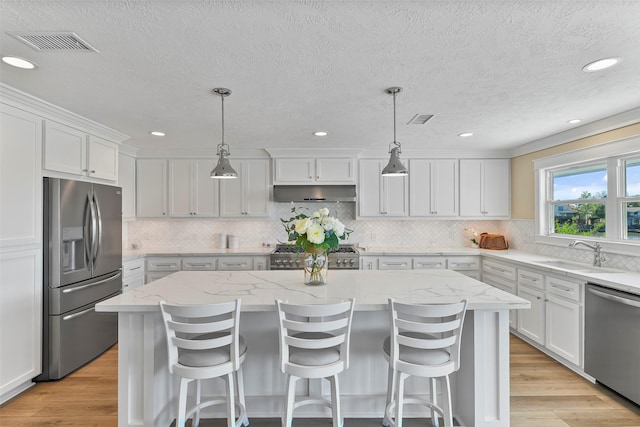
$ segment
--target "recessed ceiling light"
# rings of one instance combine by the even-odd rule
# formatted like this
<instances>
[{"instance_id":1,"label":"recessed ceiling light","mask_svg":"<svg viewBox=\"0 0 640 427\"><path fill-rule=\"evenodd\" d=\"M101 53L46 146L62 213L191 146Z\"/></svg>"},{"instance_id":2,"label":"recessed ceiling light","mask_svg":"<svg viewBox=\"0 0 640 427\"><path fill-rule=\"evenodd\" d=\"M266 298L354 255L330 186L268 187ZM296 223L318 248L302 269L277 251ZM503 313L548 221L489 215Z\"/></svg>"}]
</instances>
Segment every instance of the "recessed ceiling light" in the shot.
<instances>
[{"instance_id":1,"label":"recessed ceiling light","mask_svg":"<svg viewBox=\"0 0 640 427\"><path fill-rule=\"evenodd\" d=\"M164 132L158 131L151 131L150 134L154 136L165 136L166 134Z\"/></svg>"},{"instance_id":2,"label":"recessed ceiling light","mask_svg":"<svg viewBox=\"0 0 640 427\"><path fill-rule=\"evenodd\" d=\"M582 68L584 72L594 72L602 70L613 66L621 62L621 58L605 58L590 63L586 65Z\"/></svg>"},{"instance_id":3,"label":"recessed ceiling light","mask_svg":"<svg viewBox=\"0 0 640 427\"><path fill-rule=\"evenodd\" d=\"M327 132L323 131L316 131L318 132L314 132L313 135L318 136L327 136L328 134Z\"/></svg>"},{"instance_id":4,"label":"recessed ceiling light","mask_svg":"<svg viewBox=\"0 0 640 427\"><path fill-rule=\"evenodd\" d=\"M13 56L3 56L2 61L9 65L19 68L23 69L27 69L31 70L36 68L36 64L22 58Z\"/></svg>"},{"instance_id":5,"label":"recessed ceiling light","mask_svg":"<svg viewBox=\"0 0 640 427\"><path fill-rule=\"evenodd\" d=\"M469 137L474 135L474 133L468 132L464 132L466 133L461 133L457 136L464 137Z\"/></svg>"},{"instance_id":6,"label":"recessed ceiling light","mask_svg":"<svg viewBox=\"0 0 640 427\"><path fill-rule=\"evenodd\" d=\"M581 119L573 119L568 121L567 122L567 123L572 124L576 124L581 122Z\"/></svg>"}]
</instances>

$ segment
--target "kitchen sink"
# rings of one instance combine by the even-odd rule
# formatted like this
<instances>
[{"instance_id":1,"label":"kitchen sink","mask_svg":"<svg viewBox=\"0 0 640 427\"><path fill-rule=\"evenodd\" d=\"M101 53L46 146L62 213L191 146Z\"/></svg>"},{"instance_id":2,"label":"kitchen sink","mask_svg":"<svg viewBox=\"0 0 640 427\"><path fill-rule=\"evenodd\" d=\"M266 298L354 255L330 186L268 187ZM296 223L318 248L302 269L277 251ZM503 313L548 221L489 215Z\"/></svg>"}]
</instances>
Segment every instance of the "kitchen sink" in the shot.
<instances>
[{"instance_id":1,"label":"kitchen sink","mask_svg":"<svg viewBox=\"0 0 640 427\"><path fill-rule=\"evenodd\" d=\"M549 260L547 261L540 261L537 263L546 265L552 267L573 271L587 273L598 273L611 272L603 268L599 267L590 266L585 264L576 263L560 260Z\"/></svg>"}]
</instances>

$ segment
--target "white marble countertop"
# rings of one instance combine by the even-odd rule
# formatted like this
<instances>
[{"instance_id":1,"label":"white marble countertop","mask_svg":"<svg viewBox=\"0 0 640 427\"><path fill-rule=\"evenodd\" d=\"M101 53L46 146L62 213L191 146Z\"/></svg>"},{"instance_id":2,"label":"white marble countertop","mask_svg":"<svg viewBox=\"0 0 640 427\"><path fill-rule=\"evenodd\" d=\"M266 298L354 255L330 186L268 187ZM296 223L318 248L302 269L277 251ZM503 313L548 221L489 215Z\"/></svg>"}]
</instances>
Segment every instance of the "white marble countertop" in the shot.
<instances>
[{"instance_id":1,"label":"white marble countertop","mask_svg":"<svg viewBox=\"0 0 640 427\"><path fill-rule=\"evenodd\" d=\"M530 308L530 303L526 300L505 292L454 271L443 270L413 270L397 271L329 270L328 285L317 287L303 285L303 271L181 271L97 304L96 311L109 312L143 312L158 311L158 301L164 300L171 303L186 304L215 303L242 298L242 311L274 311L274 300L278 299L301 304L318 304L335 302L356 297L356 311L373 311L386 310L388 298L392 297L400 301L419 303L448 303L467 298L469 310L521 309Z\"/></svg>"},{"instance_id":2,"label":"white marble countertop","mask_svg":"<svg viewBox=\"0 0 640 427\"><path fill-rule=\"evenodd\" d=\"M594 283L631 293L640 294L640 273L631 271L612 269L604 267L597 267L587 264L582 264L566 261L567 264L575 264L576 267L571 269L548 265L548 261L564 261L559 259L542 255L510 250L500 251L482 250L481 253L483 257L491 258L499 260L500 259L549 272L559 275L576 278L587 282Z\"/></svg>"}]
</instances>

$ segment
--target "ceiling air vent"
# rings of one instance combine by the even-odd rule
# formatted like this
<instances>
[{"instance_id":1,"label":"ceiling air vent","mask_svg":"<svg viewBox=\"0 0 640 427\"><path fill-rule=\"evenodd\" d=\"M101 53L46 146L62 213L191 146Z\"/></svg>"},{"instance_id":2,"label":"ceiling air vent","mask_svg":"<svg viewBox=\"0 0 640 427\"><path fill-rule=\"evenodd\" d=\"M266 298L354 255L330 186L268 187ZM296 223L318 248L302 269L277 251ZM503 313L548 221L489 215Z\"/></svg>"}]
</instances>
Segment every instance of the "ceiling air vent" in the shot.
<instances>
[{"instance_id":1,"label":"ceiling air vent","mask_svg":"<svg viewBox=\"0 0 640 427\"><path fill-rule=\"evenodd\" d=\"M14 32L8 34L36 50L41 51L69 51L92 52L100 52L73 32Z\"/></svg>"},{"instance_id":2,"label":"ceiling air vent","mask_svg":"<svg viewBox=\"0 0 640 427\"><path fill-rule=\"evenodd\" d=\"M417 114L406 124L416 124L423 125L433 117L433 115L423 114Z\"/></svg>"}]
</instances>

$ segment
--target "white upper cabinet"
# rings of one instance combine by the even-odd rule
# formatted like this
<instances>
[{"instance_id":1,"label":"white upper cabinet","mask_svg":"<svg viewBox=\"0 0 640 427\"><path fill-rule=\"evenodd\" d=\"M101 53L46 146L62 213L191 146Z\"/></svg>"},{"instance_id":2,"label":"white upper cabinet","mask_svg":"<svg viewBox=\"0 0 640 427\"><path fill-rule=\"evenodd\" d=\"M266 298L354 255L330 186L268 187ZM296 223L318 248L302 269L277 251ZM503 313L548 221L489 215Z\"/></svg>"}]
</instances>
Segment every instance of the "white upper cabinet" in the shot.
<instances>
[{"instance_id":1,"label":"white upper cabinet","mask_svg":"<svg viewBox=\"0 0 640 427\"><path fill-rule=\"evenodd\" d=\"M118 181L118 144L112 142L66 125L48 120L45 124L44 143L44 169L51 171L64 173L96 179Z\"/></svg>"},{"instance_id":2,"label":"white upper cabinet","mask_svg":"<svg viewBox=\"0 0 640 427\"><path fill-rule=\"evenodd\" d=\"M270 202L269 198L271 185L269 178L270 174L269 160L263 159L240 160L236 159L231 159L231 164L238 174L238 179L223 179L220 183L220 216L225 217L266 217L270 216Z\"/></svg>"},{"instance_id":3,"label":"white upper cabinet","mask_svg":"<svg viewBox=\"0 0 640 427\"><path fill-rule=\"evenodd\" d=\"M42 235L42 204L41 155L42 127L42 119L34 115L8 105L0 104L0 204L2 211L0 218L0 246L32 245L41 243Z\"/></svg>"},{"instance_id":4,"label":"white upper cabinet","mask_svg":"<svg viewBox=\"0 0 640 427\"><path fill-rule=\"evenodd\" d=\"M135 206L136 204L136 163L135 158L125 154L120 153L119 156L118 179L118 184L122 189L122 214L123 218L134 218L136 214Z\"/></svg>"},{"instance_id":5,"label":"white upper cabinet","mask_svg":"<svg viewBox=\"0 0 640 427\"><path fill-rule=\"evenodd\" d=\"M359 178L358 215L362 217L402 217L407 216L409 211L408 196L409 181L406 177L388 176L383 177L381 173L387 162L386 160L368 159L364 159L359 161Z\"/></svg>"},{"instance_id":6,"label":"white upper cabinet","mask_svg":"<svg viewBox=\"0 0 640 427\"><path fill-rule=\"evenodd\" d=\"M194 160L181 159L169 161L169 215L173 217L219 217L219 180L210 178L210 171L215 165L215 159L203 160Z\"/></svg>"},{"instance_id":7,"label":"white upper cabinet","mask_svg":"<svg viewBox=\"0 0 640 427\"><path fill-rule=\"evenodd\" d=\"M276 158L274 161L274 184L355 184L354 160L350 158Z\"/></svg>"},{"instance_id":8,"label":"white upper cabinet","mask_svg":"<svg viewBox=\"0 0 640 427\"><path fill-rule=\"evenodd\" d=\"M136 194L136 212L138 217L150 217L163 218L167 217L167 160L161 159L138 159L136 166L136 181L137 185Z\"/></svg>"},{"instance_id":9,"label":"white upper cabinet","mask_svg":"<svg viewBox=\"0 0 640 427\"><path fill-rule=\"evenodd\" d=\"M483 217L506 218L510 217L510 159L460 159L460 216L469 217Z\"/></svg>"},{"instance_id":10,"label":"white upper cabinet","mask_svg":"<svg viewBox=\"0 0 640 427\"><path fill-rule=\"evenodd\" d=\"M437 217L453 217L458 215L458 159L410 159L409 164L409 197L410 203L409 212L410 216Z\"/></svg>"}]
</instances>

